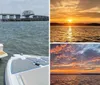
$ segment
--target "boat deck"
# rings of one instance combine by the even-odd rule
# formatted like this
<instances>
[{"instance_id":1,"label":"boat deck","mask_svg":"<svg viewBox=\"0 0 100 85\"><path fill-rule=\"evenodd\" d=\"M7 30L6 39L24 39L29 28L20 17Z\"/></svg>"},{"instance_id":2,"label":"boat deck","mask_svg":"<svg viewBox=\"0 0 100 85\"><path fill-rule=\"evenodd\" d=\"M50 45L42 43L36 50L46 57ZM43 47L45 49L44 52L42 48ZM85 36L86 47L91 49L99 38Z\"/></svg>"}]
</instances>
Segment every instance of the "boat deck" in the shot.
<instances>
[{"instance_id":1,"label":"boat deck","mask_svg":"<svg viewBox=\"0 0 100 85\"><path fill-rule=\"evenodd\" d=\"M42 66L48 65L48 58L47 57L41 58L33 58L29 57L25 59L23 59L19 58L15 60L14 59L11 65L12 65L11 67L12 69L11 70L12 75L13 74L25 71L38 68Z\"/></svg>"},{"instance_id":2,"label":"boat deck","mask_svg":"<svg viewBox=\"0 0 100 85\"><path fill-rule=\"evenodd\" d=\"M14 56L12 56L9 60L7 65L5 77L6 83L7 85L9 82L9 85L13 84L14 85L48 85L49 79L48 74L49 76L49 57L43 56L28 55L18 54L14 54Z\"/></svg>"},{"instance_id":3,"label":"boat deck","mask_svg":"<svg viewBox=\"0 0 100 85\"><path fill-rule=\"evenodd\" d=\"M47 67L38 68L40 69L33 70L26 72L20 74L20 76L24 84L25 85L49 85L49 81L48 77L49 73L49 67L45 66Z\"/></svg>"}]
</instances>

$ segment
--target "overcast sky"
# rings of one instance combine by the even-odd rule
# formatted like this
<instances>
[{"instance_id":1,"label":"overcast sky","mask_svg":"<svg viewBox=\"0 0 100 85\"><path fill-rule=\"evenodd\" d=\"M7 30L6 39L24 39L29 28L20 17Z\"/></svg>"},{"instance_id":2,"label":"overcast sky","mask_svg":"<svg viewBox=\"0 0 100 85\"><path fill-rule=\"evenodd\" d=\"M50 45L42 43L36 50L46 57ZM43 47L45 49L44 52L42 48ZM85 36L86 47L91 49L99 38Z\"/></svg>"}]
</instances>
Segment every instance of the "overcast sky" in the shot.
<instances>
[{"instance_id":1,"label":"overcast sky","mask_svg":"<svg viewBox=\"0 0 100 85\"><path fill-rule=\"evenodd\" d=\"M35 14L48 15L49 13L49 7L48 3L49 5L49 0L0 0L0 13L21 13L25 10L32 10Z\"/></svg>"},{"instance_id":2,"label":"overcast sky","mask_svg":"<svg viewBox=\"0 0 100 85\"><path fill-rule=\"evenodd\" d=\"M51 18L54 19L58 19L56 18L62 19L60 18L65 19L71 17L75 19L76 19L76 21L82 22L80 21L85 22L100 22L100 0L51 0L51 6L50 4L51 8Z\"/></svg>"}]
</instances>

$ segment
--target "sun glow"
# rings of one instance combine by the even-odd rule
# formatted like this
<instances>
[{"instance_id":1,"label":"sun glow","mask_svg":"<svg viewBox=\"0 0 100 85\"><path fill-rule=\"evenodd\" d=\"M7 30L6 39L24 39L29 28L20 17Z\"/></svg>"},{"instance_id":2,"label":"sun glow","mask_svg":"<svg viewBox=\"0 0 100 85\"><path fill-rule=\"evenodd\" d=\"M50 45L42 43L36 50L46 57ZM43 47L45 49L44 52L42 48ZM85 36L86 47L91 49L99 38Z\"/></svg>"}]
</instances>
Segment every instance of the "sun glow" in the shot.
<instances>
[{"instance_id":1,"label":"sun glow","mask_svg":"<svg viewBox=\"0 0 100 85\"><path fill-rule=\"evenodd\" d=\"M66 20L69 22L67 23L72 23L73 20L71 19Z\"/></svg>"}]
</instances>

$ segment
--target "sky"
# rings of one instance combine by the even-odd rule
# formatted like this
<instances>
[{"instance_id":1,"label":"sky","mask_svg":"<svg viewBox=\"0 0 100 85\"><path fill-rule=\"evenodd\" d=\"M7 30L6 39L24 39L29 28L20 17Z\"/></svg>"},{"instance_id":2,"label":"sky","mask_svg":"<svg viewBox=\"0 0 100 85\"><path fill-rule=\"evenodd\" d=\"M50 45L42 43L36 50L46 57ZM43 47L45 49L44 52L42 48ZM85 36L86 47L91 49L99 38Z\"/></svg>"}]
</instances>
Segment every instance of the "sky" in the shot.
<instances>
[{"instance_id":1,"label":"sky","mask_svg":"<svg viewBox=\"0 0 100 85\"><path fill-rule=\"evenodd\" d=\"M25 10L31 10L35 13L33 14L42 15L48 15L49 13L49 0L0 0L0 13L21 13Z\"/></svg>"},{"instance_id":2,"label":"sky","mask_svg":"<svg viewBox=\"0 0 100 85\"><path fill-rule=\"evenodd\" d=\"M68 19L73 19L74 24L76 22L80 23L78 22L85 23L96 23L100 22L100 0L51 0L51 6L50 4L51 10L50 8L51 12L51 22L61 22L59 23L67 22Z\"/></svg>"},{"instance_id":3,"label":"sky","mask_svg":"<svg viewBox=\"0 0 100 85\"><path fill-rule=\"evenodd\" d=\"M51 44L51 48L50 52L51 56L50 54L51 60L51 73L58 74L64 74L79 73L100 73L100 44Z\"/></svg>"}]
</instances>

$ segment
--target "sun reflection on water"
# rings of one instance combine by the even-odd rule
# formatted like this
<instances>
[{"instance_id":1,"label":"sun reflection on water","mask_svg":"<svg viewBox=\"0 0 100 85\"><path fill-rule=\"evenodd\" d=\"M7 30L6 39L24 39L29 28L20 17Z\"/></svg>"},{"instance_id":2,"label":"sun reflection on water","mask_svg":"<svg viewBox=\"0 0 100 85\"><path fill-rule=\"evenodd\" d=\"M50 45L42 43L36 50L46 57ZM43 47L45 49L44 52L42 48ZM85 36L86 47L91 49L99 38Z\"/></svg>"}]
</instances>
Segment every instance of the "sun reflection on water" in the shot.
<instances>
[{"instance_id":1,"label":"sun reflection on water","mask_svg":"<svg viewBox=\"0 0 100 85\"><path fill-rule=\"evenodd\" d=\"M70 25L68 28L68 33L67 31L68 36L67 34L68 41L70 41L71 43L72 39L72 27Z\"/></svg>"}]
</instances>

